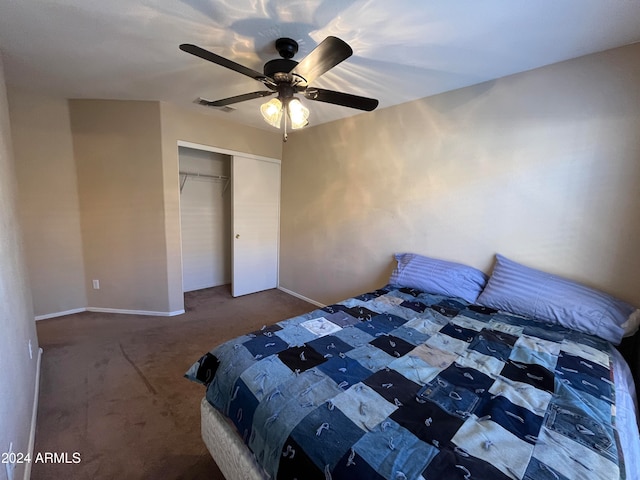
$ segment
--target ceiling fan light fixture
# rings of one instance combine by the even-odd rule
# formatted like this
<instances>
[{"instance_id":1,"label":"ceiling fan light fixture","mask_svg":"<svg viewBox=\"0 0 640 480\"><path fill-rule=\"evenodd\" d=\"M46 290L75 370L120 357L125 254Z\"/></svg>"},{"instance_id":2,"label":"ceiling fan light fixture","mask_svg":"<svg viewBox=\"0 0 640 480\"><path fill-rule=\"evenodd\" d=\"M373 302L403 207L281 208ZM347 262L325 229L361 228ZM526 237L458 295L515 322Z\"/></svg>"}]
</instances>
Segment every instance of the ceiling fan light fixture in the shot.
<instances>
[{"instance_id":1,"label":"ceiling fan light fixture","mask_svg":"<svg viewBox=\"0 0 640 480\"><path fill-rule=\"evenodd\" d=\"M300 100L295 97L288 102L287 106L287 110L289 117L291 121L291 129L299 129L309 124L308 120L310 112L308 108L304 106Z\"/></svg>"},{"instance_id":2,"label":"ceiling fan light fixture","mask_svg":"<svg viewBox=\"0 0 640 480\"><path fill-rule=\"evenodd\" d=\"M281 101L277 98L273 98L273 99L261 105L260 110L263 117L266 122L272 126L279 128L283 114L283 105Z\"/></svg>"}]
</instances>

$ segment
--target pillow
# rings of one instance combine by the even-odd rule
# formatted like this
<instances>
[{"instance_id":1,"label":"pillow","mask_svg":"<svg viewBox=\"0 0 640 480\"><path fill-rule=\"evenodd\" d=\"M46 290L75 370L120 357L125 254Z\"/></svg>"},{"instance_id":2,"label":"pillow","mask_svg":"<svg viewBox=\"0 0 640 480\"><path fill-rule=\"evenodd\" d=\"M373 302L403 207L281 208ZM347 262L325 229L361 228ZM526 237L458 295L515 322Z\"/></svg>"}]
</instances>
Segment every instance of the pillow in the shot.
<instances>
[{"instance_id":1,"label":"pillow","mask_svg":"<svg viewBox=\"0 0 640 480\"><path fill-rule=\"evenodd\" d=\"M521 265L500 255L496 255L496 263L487 285L476 302L480 305L535 318L551 323L558 324L571 329L596 335L618 345L625 334L631 334L637 329L638 313L634 307L605 293L590 288L565 278Z\"/></svg>"},{"instance_id":2,"label":"pillow","mask_svg":"<svg viewBox=\"0 0 640 480\"><path fill-rule=\"evenodd\" d=\"M472 267L457 263L435 259L411 253L401 253L395 255L397 265L390 278L390 283L399 286L414 288L431 293L461 298L470 303L474 303L487 282L487 276L482 272Z\"/></svg>"},{"instance_id":3,"label":"pillow","mask_svg":"<svg viewBox=\"0 0 640 480\"><path fill-rule=\"evenodd\" d=\"M640 309L636 309L629 317L626 322L623 323L622 327L625 332L624 337L633 336L639 330L640 326Z\"/></svg>"}]
</instances>

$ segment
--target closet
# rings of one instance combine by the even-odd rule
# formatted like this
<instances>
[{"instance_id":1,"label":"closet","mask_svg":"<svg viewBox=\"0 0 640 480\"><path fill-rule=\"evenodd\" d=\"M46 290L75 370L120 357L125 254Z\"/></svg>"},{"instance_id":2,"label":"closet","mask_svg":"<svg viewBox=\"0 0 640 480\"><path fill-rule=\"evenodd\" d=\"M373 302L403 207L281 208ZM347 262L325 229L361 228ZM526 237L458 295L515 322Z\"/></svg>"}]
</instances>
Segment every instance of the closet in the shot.
<instances>
[{"instance_id":1,"label":"closet","mask_svg":"<svg viewBox=\"0 0 640 480\"><path fill-rule=\"evenodd\" d=\"M237 152L178 140L180 196L180 219L183 283L183 292L197 290L231 283L231 296L239 296L278 287L280 190L281 160Z\"/></svg>"},{"instance_id":2,"label":"closet","mask_svg":"<svg viewBox=\"0 0 640 480\"><path fill-rule=\"evenodd\" d=\"M231 157L225 154L179 146L180 210L182 246L183 281L183 291L187 292L231 283L231 260L232 256L231 243Z\"/></svg>"}]
</instances>

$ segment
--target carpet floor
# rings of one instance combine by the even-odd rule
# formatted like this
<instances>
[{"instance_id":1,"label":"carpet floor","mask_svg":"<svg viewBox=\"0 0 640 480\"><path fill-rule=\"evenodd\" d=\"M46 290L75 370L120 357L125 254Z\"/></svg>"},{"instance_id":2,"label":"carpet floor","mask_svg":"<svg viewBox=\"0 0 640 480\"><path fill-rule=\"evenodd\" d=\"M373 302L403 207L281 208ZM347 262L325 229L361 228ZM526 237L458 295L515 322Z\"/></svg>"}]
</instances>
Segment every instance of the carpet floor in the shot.
<instances>
[{"instance_id":1,"label":"carpet floor","mask_svg":"<svg viewBox=\"0 0 640 480\"><path fill-rule=\"evenodd\" d=\"M37 322L38 339L43 351L39 403L34 454L48 452L67 453L69 463L33 463L31 479L54 479L220 479L224 478L208 453L200 437L200 401L204 394L204 388L183 378L183 374L194 361L211 348L231 338L316 308L312 305L278 290L271 290L236 298L231 297L229 285L185 294L185 314L173 318L86 312Z\"/></svg>"}]
</instances>

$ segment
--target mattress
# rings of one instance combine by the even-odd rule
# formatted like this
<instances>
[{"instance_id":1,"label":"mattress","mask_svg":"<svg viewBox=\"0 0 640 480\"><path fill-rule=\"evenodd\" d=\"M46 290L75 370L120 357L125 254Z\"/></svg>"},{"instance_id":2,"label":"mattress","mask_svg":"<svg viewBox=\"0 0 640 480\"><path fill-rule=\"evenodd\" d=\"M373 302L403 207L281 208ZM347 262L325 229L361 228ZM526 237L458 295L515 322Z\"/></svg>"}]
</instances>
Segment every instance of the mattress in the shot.
<instances>
[{"instance_id":1,"label":"mattress","mask_svg":"<svg viewBox=\"0 0 640 480\"><path fill-rule=\"evenodd\" d=\"M203 439L227 478L294 478L303 471L306 478L459 478L637 478L639 445L633 387L627 367L611 345L594 337L469 304L460 300L389 286L231 340L203 356L190 371L190 375L208 385L202 408Z\"/></svg>"}]
</instances>

